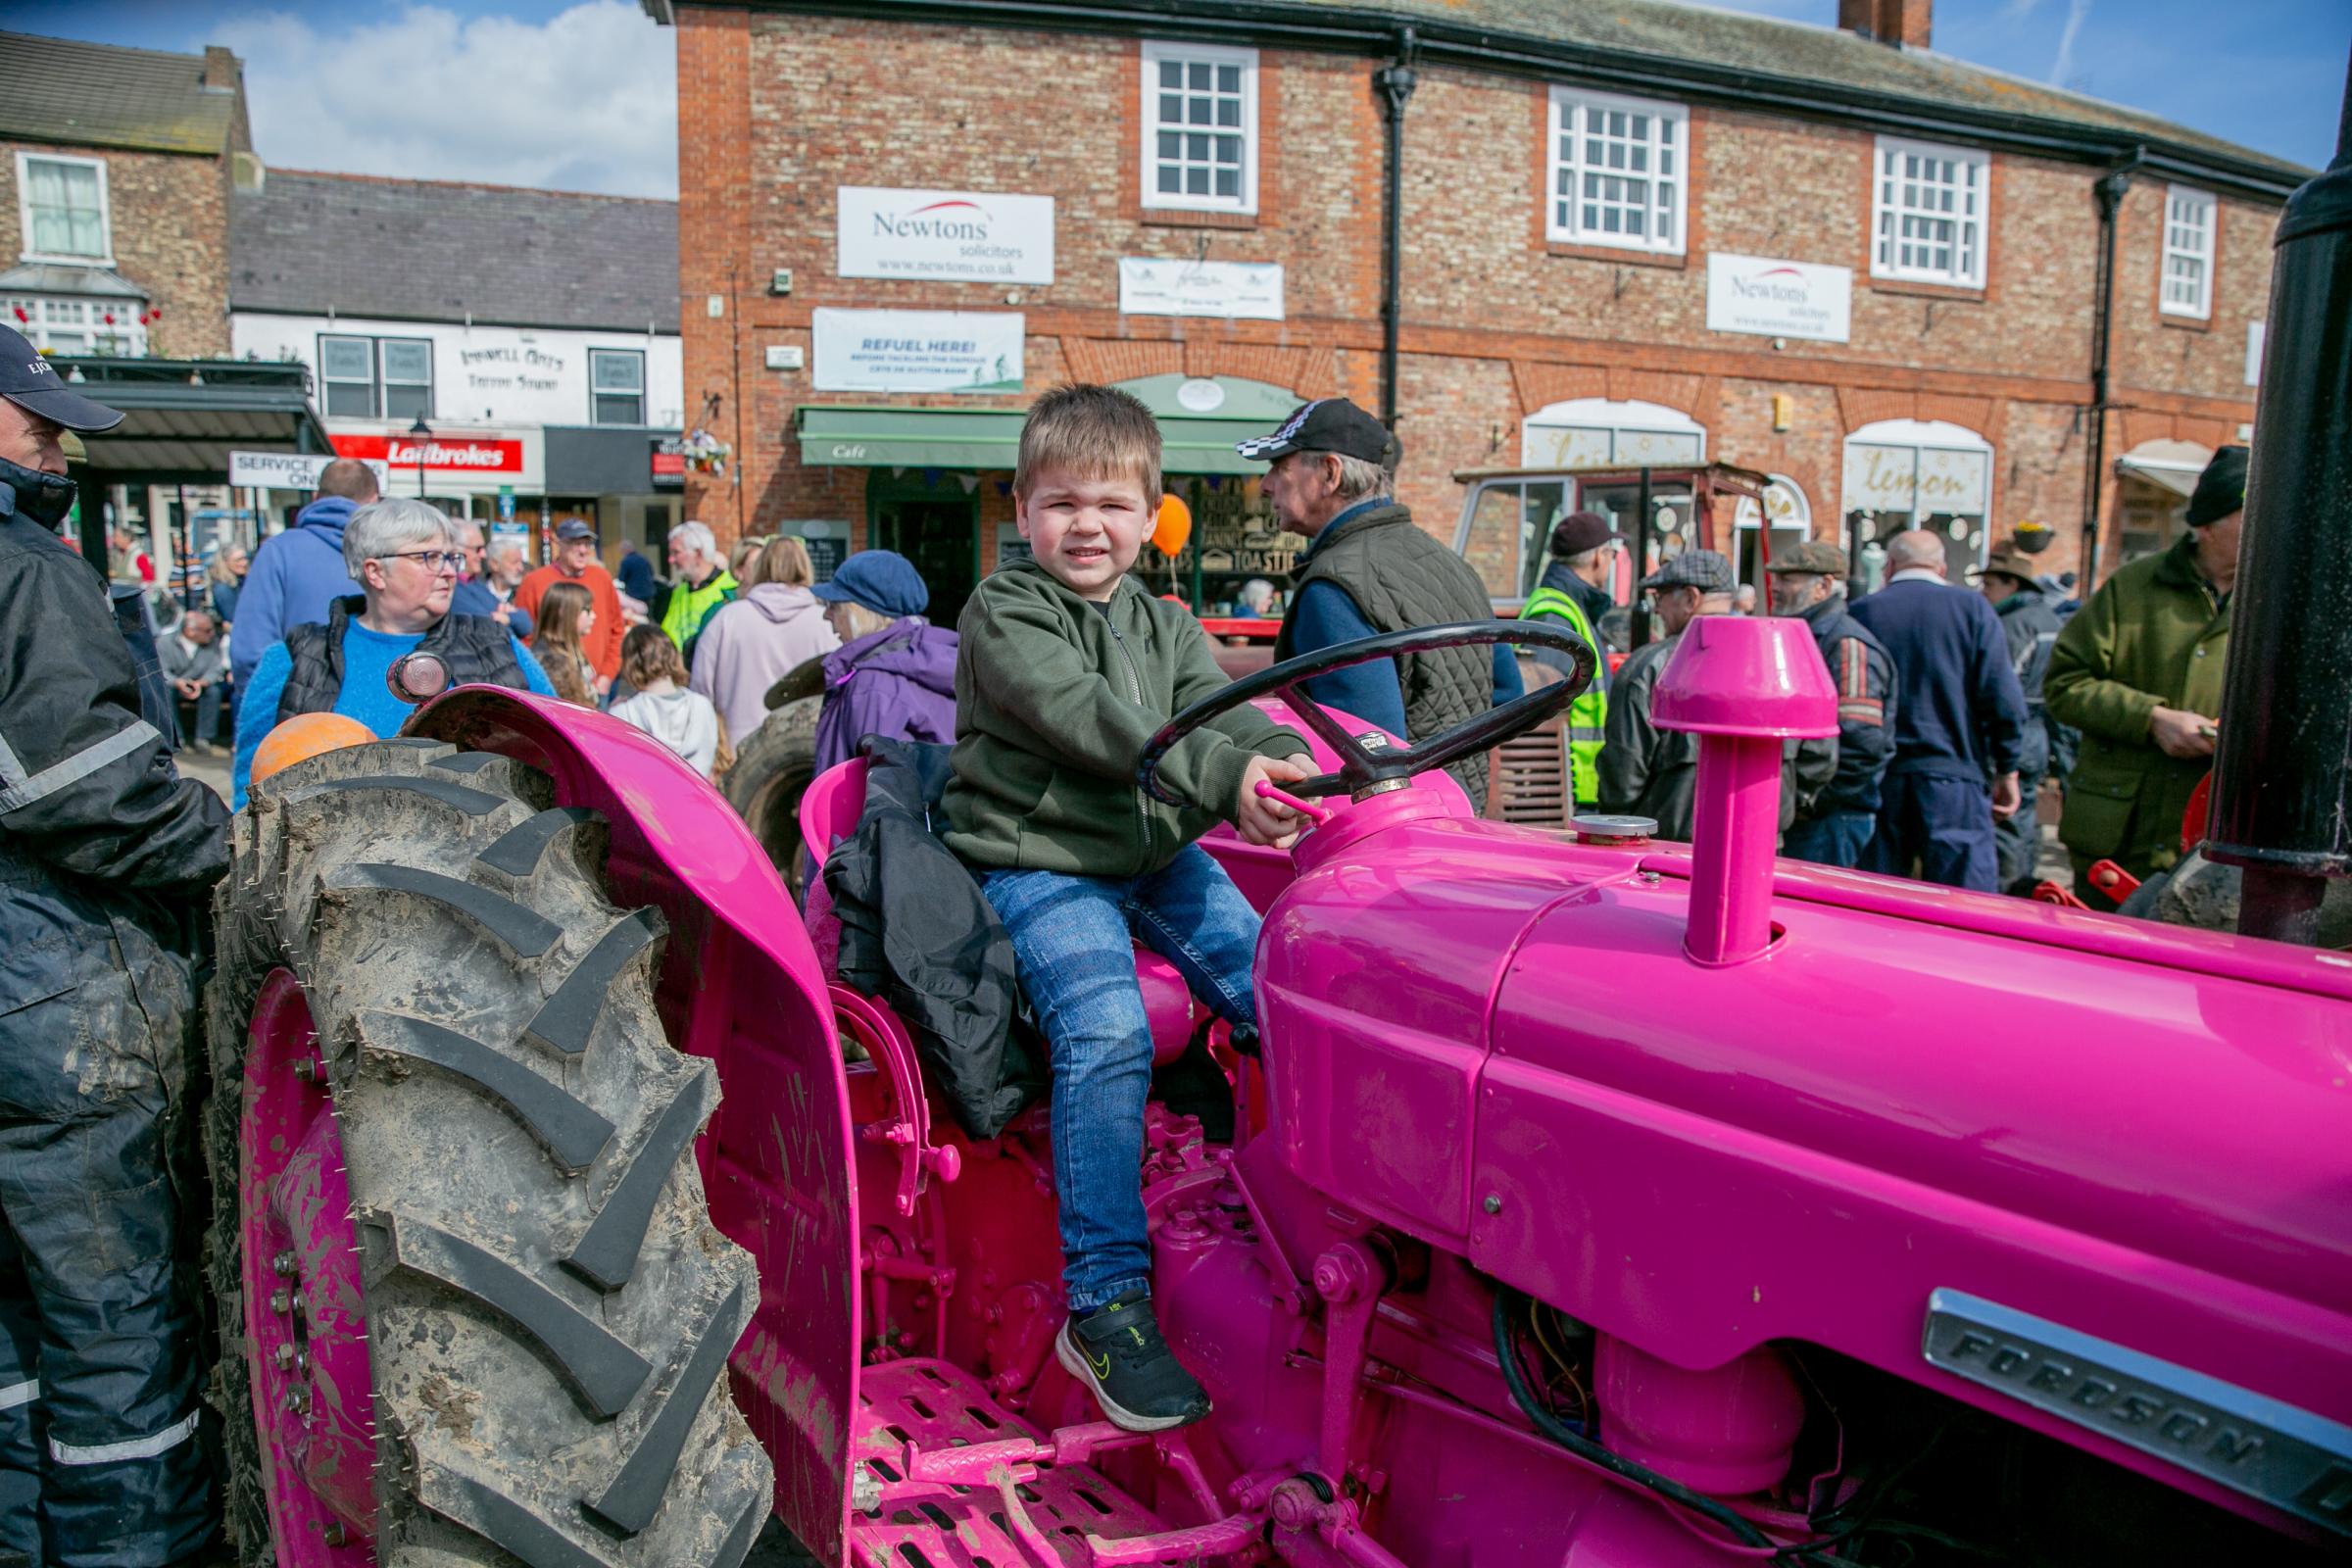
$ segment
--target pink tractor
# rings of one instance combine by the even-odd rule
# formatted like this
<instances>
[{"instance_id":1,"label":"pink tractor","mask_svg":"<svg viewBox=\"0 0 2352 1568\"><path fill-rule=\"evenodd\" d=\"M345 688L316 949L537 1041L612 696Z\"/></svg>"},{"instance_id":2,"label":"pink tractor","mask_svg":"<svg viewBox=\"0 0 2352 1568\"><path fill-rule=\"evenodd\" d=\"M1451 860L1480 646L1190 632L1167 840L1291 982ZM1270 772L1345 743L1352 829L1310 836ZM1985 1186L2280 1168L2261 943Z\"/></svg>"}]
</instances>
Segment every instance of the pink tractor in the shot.
<instances>
[{"instance_id":1,"label":"pink tractor","mask_svg":"<svg viewBox=\"0 0 2352 1568\"><path fill-rule=\"evenodd\" d=\"M1836 727L1829 679L1800 622L1726 617L1695 621L1658 683L1656 720L1700 735L1694 845L1653 843L1639 820L1582 818L1571 833L1478 819L1440 766L1544 724L1582 685L1566 680L1410 749L1308 702L1301 678L1408 648L1574 637L1492 622L1377 637L1254 673L1168 723L1139 764L1224 707L1279 700L1317 741L1316 825L1288 852L1210 844L1266 918L1255 960L1261 1038L1233 1040L1152 956L1136 956L1158 1049L1216 1063L1198 1114L1152 1106L1141 1167L1160 1321L1215 1404L1199 1424L1145 1436L1107 1424L1052 1353L1062 1310L1047 1104L977 1140L950 1121L899 1012L828 972L822 883L806 917L737 813L665 749L616 720L498 690L460 689L419 710L400 739L324 754L256 788L220 897L205 1136L221 1200L211 1239L233 1532L246 1563L297 1568L723 1568L795 1550L839 1568L1105 1568L1190 1562L1327 1568L1764 1568L1768 1565L2299 1564L2352 1555L2352 956L2314 946L2325 880L2352 870L2352 154L2290 203L2281 242L2208 856L2244 870L2243 935L2194 930L1776 860L1782 748ZM819 859L858 819L863 762L812 784L802 830Z\"/></svg>"},{"instance_id":2,"label":"pink tractor","mask_svg":"<svg viewBox=\"0 0 2352 1568\"><path fill-rule=\"evenodd\" d=\"M1142 1172L1162 1321L1216 1404L1205 1422L1151 1437L1108 1426L1050 1352L1061 1306L1046 1105L976 1142L936 1111L909 1033L886 1004L832 980L771 861L721 799L656 743L606 717L500 691L461 690L420 710L405 738L324 755L270 779L239 821L213 1007L215 1174L237 1198L214 1235L238 1538L250 1563L736 1565L772 1513L818 1561L898 1568L1060 1568L1200 1561L1331 1565L2318 1561L2352 1538L2352 965L2331 954L1802 866L1773 858L1783 740L1832 730L1834 699L1799 622L1701 619L1660 684L1658 719L1702 734L1696 846L1651 843L1638 821L1589 818L1573 837L1477 819L1438 763L1544 720L1579 684L1551 686L1417 751L1372 746L1297 692L1301 673L1403 647L1531 635L1497 624L1402 634L1265 670L1170 724L1163 743L1230 704L1283 695L1328 764L1319 823L1290 852L1211 845L1267 917L1257 963L1264 1039L1242 1055L1155 956L1138 954L1160 1046L1173 1054L1204 1032L1234 1102L1230 1138L1155 1105ZM862 761L820 779L804 813L813 856L855 823Z\"/></svg>"}]
</instances>

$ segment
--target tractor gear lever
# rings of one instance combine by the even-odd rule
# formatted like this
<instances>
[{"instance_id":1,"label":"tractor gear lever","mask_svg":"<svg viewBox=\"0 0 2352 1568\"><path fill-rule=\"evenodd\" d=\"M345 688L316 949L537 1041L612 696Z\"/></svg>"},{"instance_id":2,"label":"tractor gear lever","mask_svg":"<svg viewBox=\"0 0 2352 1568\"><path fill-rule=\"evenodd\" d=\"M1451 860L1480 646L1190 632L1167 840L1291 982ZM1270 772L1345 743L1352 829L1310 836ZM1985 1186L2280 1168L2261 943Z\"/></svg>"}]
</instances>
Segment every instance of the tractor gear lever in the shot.
<instances>
[{"instance_id":1,"label":"tractor gear lever","mask_svg":"<svg viewBox=\"0 0 2352 1568\"><path fill-rule=\"evenodd\" d=\"M1291 659L1235 682L1173 716L1146 745L1138 760L1137 784L1149 798L1172 805L1185 805L1162 791L1155 778L1159 760L1171 748L1211 719L1260 696L1279 695L1301 722L1340 755L1339 770L1291 784L1292 796L1313 798L1345 793L1358 801L1523 734L1566 709L1592 680L1596 662L1591 646L1573 630L1534 622L1492 620L1412 628L1360 639ZM1352 735L1303 690L1306 680L1377 660L1452 648L1495 644L1537 647L1567 655L1575 667L1566 679L1535 690L1399 751L1366 743L1370 738Z\"/></svg>"}]
</instances>

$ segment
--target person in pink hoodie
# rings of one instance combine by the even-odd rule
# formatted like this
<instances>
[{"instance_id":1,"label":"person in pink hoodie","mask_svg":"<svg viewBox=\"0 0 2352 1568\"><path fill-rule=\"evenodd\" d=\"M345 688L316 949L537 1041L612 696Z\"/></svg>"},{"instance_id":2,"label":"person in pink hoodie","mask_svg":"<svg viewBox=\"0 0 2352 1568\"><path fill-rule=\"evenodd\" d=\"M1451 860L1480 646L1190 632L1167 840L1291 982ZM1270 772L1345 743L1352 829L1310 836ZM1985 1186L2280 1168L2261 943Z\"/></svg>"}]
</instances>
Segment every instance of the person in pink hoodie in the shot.
<instances>
[{"instance_id":1,"label":"person in pink hoodie","mask_svg":"<svg viewBox=\"0 0 2352 1568\"><path fill-rule=\"evenodd\" d=\"M757 726L766 718L765 693L778 678L809 660L833 651L840 642L811 587L814 571L803 541L787 536L768 542L758 560L759 581L741 597L718 610L704 626L695 648L690 687L712 701L739 752Z\"/></svg>"}]
</instances>

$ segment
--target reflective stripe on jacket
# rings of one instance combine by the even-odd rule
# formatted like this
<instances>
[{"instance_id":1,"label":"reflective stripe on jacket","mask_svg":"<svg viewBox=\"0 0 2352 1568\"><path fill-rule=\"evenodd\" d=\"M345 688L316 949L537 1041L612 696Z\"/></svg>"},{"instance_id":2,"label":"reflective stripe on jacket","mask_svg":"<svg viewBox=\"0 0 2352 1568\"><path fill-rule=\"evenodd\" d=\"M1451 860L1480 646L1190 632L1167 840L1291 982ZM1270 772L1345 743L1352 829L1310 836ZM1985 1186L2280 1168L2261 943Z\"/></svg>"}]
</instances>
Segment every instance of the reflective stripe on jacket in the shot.
<instances>
[{"instance_id":1,"label":"reflective stripe on jacket","mask_svg":"<svg viewBox=\"0 0 2352 1568\"><path fill-rule=\"evenodd\" d=\"M1590 620L1574 598L1549 586L1539 587L1522 608L1520 618L1527 619L1549 615L1563 620L1587 643L1594 658L1594 673L1586 690L1570 705L1567 716L1567 741L1574 798L1580 807L1598 803L1598 756L1604 740L1608 703L1603 684L1604 656Z\"/></svg>"}]
</instances>

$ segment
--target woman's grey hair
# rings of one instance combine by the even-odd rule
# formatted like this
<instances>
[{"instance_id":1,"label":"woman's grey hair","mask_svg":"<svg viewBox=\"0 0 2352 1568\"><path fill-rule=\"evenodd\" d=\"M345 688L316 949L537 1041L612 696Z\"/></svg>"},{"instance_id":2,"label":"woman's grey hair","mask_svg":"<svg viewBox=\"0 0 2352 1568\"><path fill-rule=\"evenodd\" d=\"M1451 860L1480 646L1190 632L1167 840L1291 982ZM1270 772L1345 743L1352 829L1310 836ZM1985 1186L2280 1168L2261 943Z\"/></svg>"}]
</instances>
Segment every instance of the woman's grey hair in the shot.
<instances>
[{"instance_id":1,"label":"woman's grey hair","mask_svg":"<svg viewBox=\"0 0 2352 1568\"><path fill-rule=\"evenodd\" d=\"M361 579L363 564L433 544L454 544L455 528L450 518L437 509L418 499L381 499L359 507L351 514L343 534L343 556L347 570L355 580Z\"/></svg>"},{"instance_id":2,"label":"woman's grey hair","mask_svg":"<svg viewBox=\"0 0 2352 1568\"><path fill-rule=\"evenodd\" d=\"M1394 494L1394 473L1383 465L1364 461L1346 454L1334 454L1341 466L1336 500L1350 504L1369 498L1392 498Z\"/></svg>"}]
</instances>

